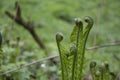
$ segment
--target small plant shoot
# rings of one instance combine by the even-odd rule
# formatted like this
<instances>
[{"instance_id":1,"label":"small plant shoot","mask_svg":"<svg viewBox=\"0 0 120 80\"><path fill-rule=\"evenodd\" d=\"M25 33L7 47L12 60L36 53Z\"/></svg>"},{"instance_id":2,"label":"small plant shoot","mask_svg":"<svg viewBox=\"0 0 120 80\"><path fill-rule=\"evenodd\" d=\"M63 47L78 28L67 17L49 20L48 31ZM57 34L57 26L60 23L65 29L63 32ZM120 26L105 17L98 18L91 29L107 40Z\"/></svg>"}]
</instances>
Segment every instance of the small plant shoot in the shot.
<instances>
[{"instance_id":1,"label":"small plant shoot","mask_svg":"<svg viewBox=\"0 0 120 80\"><path fill-rule=\"evenodd\" d=\"M75 20L75 24L76 24L70 36L70 47L69 51L65 50L65 49L62 45L63 35L61 33L57 33L56 36L56 40L60 56L61 63L62 75L62 80L81 80L83 79L82 75L83 77L83 66L84 62L85 48L86 42L90 31L93 25L93 20L92 18L87 16L87 18L86 16L84 20L87 24L87 26L85 27L83 27L83 21L81 19L77 18Z\"/></svg>"},{"instance_id":2,"label":"small plant shoot","mask_svg":"<svg viewBox=\"0 0 120 80\"><path fill-rule=\"evenodd\" d=\"M92 18L87 16L84 20L87 24L87 26L85 27L83 27L83 21L81 19L77 18L75 20L75 24L76 24L70 36L70 47L67 51L64 46L63 48L64 44L62 44L63 36L61 33L57 33L56 36L56 40L59 52L61 64L62 74L62 79L60 80L84 80L83 69L84 62L85 58L84 55L85 57L85 48L87 39L90 31L93 25L93 20ZM91 72L90 74L92 79L92 80L114 80L115 78L111 73L109 70L109 65L106 63L105 63L101 66L99 66L99 69L96 65L98 64L94 61L90 63L90 72ZM91 80L91 79L87 79L87 80Z\"/></svg>"}]
</instances>

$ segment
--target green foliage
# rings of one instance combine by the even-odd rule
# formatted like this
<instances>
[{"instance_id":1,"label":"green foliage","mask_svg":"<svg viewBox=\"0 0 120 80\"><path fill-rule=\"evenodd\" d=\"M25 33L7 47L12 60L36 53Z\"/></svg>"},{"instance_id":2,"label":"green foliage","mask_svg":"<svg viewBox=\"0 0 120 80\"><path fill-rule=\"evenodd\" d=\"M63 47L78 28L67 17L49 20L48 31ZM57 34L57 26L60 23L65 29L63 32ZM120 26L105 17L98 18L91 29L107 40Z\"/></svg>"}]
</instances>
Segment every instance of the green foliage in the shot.
<instances>
[{"instance_id":1,"label":"green foliage","mask_svg":"<svg viewBox=\"0 0 120 80\"><path fill-rule=\"evenodd\" d=\"M56 45L54 37L54 34L58 31L62 32L65 37L64 41L65 40L63 44L68 44L66 43L70 40L68 38L73 26L72 21L74 17L81 15L81 16L90 15L92 16L95 22L95 27L93 27L89 37L88 38L88 42L87 47L95 46L98 45L102 45L113 42L119 42L120 40L119 33L120 35L120 25L119 23L120 19L119 0L95 0L97 1L90 0L86 1L86 0L38 0L19 0L21 5L22 13L23 18L28 21L29 20L35 24L35 29L46 45L48 52L49 50L49 55L54 55L58 54ZM5 10L9 10L13 13L15 13L14 10L15 12L14 4L16 0L5 0L1 0L0 3L0 30L3 36L3 44L0 55L2 58L0 61L3 61L2 68L3 72L5 72L9 70L11 70L19 66L30 62L40 58L46 57L44 53L38 46L32 38L29 33L10 19L5 15ZM94 60L99 64L105 61L108 61L111 71L115 71L115 73L120 72L120 48L119 46L116 46L112 47L93 50L86 50L85 59L86 57L83 74L89 74L88 65L92 60ZM41 64L36 65L32 65L32 67L25 69L26 73L30 76L29 72L31 72L33 77L35 74L36 80L58 80L60 72L58 69L54 72L49 69L50 67L55 68L52 66L57 66L59 69L59 60L60 59L56 58L57 64L55 65L49 63L49 61L44 62L40 62L46 64L50 64L45 67L47 68L41 68L40 66ZM21 76L23 77L19 76L22 75L22 71L18 70L16 74L20 73L21 74L15 76L15 72L6 74L9 76L3 76L6 77L16 77L20 79L26 78L26 76ZM16 49L16 37L20 37L19 45L18 45ZM39 29L39 24L45 26ZM66 45L62 48L66 49ZM101 72L97 71L98 75ZM67 48L67 50L69 53L69 48ZM73 56L68 57L71 58L73 58ZM114 74L112 72L111 74L114 75ZM72 47L70 50L72 51ZM38 67L40 68L36 68L36 66ZM74 44L73 47L74 49Z\"/></svg>"},{"instance_id":2,"label":"green foliage","mask_svg":"<svg viewBox=\"0 0 120 80\"><path fill-rule=\"evenodd\" d=\"M63 36L59 33L56 34L56 40L60 56L61 63L62 73L62 80L82 80L83 78L83 67L85 56L84 58L85 52L85 47L88 36L90 30L93 25L93 21L91 17L85 17L85 22L87 22L88 23L86 27L84 29L83 26L83 22L79 19L77 18L75 21L76 25L73 30L70 37L71 44L70 49L69 51L65 50L66 49L62 46L61 41L63 40Z\"/></svg>"}]
</instances>

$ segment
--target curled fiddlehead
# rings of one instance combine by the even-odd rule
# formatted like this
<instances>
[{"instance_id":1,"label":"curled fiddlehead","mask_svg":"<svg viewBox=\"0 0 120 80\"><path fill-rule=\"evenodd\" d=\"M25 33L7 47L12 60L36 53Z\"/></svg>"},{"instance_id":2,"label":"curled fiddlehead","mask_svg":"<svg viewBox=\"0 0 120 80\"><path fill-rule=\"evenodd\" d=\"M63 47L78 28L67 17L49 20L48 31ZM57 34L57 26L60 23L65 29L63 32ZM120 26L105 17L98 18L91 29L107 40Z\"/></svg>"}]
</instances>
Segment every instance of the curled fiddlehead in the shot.
<instances>
[{"instance_id":1,"label":"curled fiddlehead","mask_svg":"<svg viewBox=\"0 0 120 80\"><path fill-rule=\"evenodd\" d=\"M56 36L56 40L59 52L61 64L62 74L62 80L69 80L69 74L68 76L69 71L68 73L69 69L67 68L69 68L68 61L68 57L67 56L68 52L64 46L63 46L61 42L62 42L63 38L63 35L61 33L57 33Z\"/></svg>"},{"instance_id":2,"label":"curled fiddlehead","mask_svg":"<svg viewBox=\"0 0 120 80\"><path fill-rule=\"evenodd\" d=\"M82 33L83 29L83 24L81 19L79 18L75 18L75 24L76 24L70 36L70 39L71 43L76 45L76 48L78 46L78 42L80 37L80 33Z\"/></svg>"},{"instance_id":3,"label":"curled fiddlehead","mask_svg":"<svg viewBox=\"0 0 120 80\"><path fill-rule=\"evenodd\" d=\"M88 23L91 28L93 24L93 20L90 16L86 16L84 20L86 20L84 21Z\"/></svg>"},{"instance_id":4,"label":"curled fiddlehead","mask_svg":"<svg viewBox=\"0 0 120 80\"><path fill-rule=\"evenodd\" d=\"M61 33L57 33L56 36L56 40L59 52L60 56L61 63L62 73L62 80L66 80L63 78L65 77L64 74L64 66L63 68L64 65L62 59L62 55L61 50L60 43L63 39L63 35Z\"/></svg>"},{"instance_id":5,"label":"curled fiddlehead","mask_svg":"<svg viewBox=\"0 0 120 80\"><path fill-rule=\"evenodd\" d=\"M80 46L78 51L81 55L80 60L80 79L82 79L81 76L82 78L82 73L84 61L85 57L84 58L85 52L85 48L87 39L90 31L93 25L93 19L91 17L87 16L88 17L84 17L86 18L84 19L87 24L88 22L87 26L86 26L81 34L82 35L80 41L81 39L80 44Z\"/></svg>"},{"instance_id":6,"label":"curled fiddlehead","mask_svg":"<svg viewBox=\"0 0 120 80\"><path fill-rule=\"evenodd\" d=\"M93 24L93 19L91 17L87 16L86 15L85 19L84 19L87 24L87 25L84 31L84 40L86 41L91 28L92 28Z\"/></svg>"},{"instance_id":7,"label":"curled fiddlehead","mask_svg":"<svg viewBox=\"0 0 120 80\"><path fill-rule=\"evenodd\" d=\"M75 21L74 19L76 26L80 27L78 25L82 24L82 20L79 18L75 18Z\"/></svg>"},{"instance_id":8,"label":"curled fiddlehead","mask_svg":"<svg viewBox=\"0 0 120 80\"><path fill-rule=\"evenodd\" d=\"M63 34L61 33L57 33L56 36L56 42L58 43L62 41L63 39Z\"/></svg>"}]
</instances>

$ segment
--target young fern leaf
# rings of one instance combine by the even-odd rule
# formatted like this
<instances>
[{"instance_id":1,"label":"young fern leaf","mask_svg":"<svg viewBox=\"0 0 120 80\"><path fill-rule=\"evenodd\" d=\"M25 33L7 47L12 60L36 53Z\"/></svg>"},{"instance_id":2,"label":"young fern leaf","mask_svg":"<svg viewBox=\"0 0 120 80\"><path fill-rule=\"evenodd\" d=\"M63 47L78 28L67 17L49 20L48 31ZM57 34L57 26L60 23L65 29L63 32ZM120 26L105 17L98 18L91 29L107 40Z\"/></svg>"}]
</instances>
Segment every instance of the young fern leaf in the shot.
<instances>
[{"instance_id":1,"label":"young fern leaf","mask_svg":"<svg viewBox=\"0 0 120 80\"><path fill-rule=\"evenodd\" d=\"M83 31L80 41L80 45L78 47L78 53L79 53L81 57L80 57L78 65L79 64L80 64L79 71L80 71L79 76L80 79L78 80L82 80L82 73L84 61L85 57L84 58L85 53L85 49L86 43L88 36L89 33L93 25L93 19L92 18L87 16L86 18L85 16L85 22L89 23L87 25Z\"/></svg>"},{"instance_id":2,"label":"young fern leaf","mask_svg":"<svg viewBox=\"0 0 120 80\"><path fill-rule=\"evenodd\" d=\"M87 16L85 18L85 22L88 23L88 24L85 29L84 32L84 40L86 43L88 36L88 35L90 31L91 27L92 29L93 23L93 19L91 17Z\"/></svg>"},{"instance_id":3,"label":"young fern leaf","mask_svg":"<svg viewBox=\"0 0 120 80\"><path fill-rule=\"evenodd\" d=\"M85 49L86 44L88 36L89 33L93 25L93 19L91 17L87 16L86 18L85 16L85 22L87 22L88 23L84 30L83 31L82 41L80 45L80 47L77 47L80 49L78 50L81 54L81 55L80 62L81 60L80 65L80 78L79 76L80 80L82 79L82 73L84 61Z\"/></svg>"},{"instance_id":4,"label":"young fern leaf","mask_svg":"<svg viewBox=\"0 0 120 80\"><path fill-rule=\"evenodd\" d=\"M82 22L80 18L76 18L75 21L76 24L70 36L70 39L71 43L76 45L77 43L78 45L78 41L80 33L80 28L82 31L83 26L82 28Z\"/></svg>"},{"instance_id":5,"label":"young fern leaf","mask_svg":"<svg viewBox=\"0 0 120 80\"><path fill-rule=\"evenodd\" d=\"M83 78L82 79L83 74L82 70L83 70L84 57L85 51L85 47L88 35L91 28L93 24L93 22L92 18L88 17L85 17L85 20L88 24L86 28L84 30L83 26L83 22L78 18L75 19L76 26L74 28L70 36L71 45L70 50L71 51L64 50L66 49L62 47L61 42L63 40L63 36L59 33L56 34L56 39L59 52L60 56L61 63L62 73L62 80L82 80Z\"/></svg>"},{"instance_id":6,"label":"young fern leaf","mask_svg":"<svg viewBox=\"0 0 120 80\"><path fill-rule=\"evenodd\" d=\"M71 42L73 45L74 43L75 42L76 48L76 53L74 53L73 64L73 66L72 69L73 67L72 72L72 80L79 80L80 72L80 66L79 62L80 64L81 53L78 48L83 46L81 45L83 40L82 38L83 36L83 24L81 20L80 19L76 19L75 21L76 25L74 28L73 32L72 32L71 36L71 40L73 38L75 38L73 39L74 41L74 42ZM75 34L73 34L73 33L74 33ZM73 37L72 36L73 36L75 37Z\"/></svg>"},{"instance_id":7,"label":"young fern leaf","mask_svg":"<svg viewBox=\"0 0 120 80\"><path fill-rule=\"evenodd\" d=\"M61 63L62 73L62 80L68 80L68 64L67 66L68 62L67 55L66 56L67 52L66 50L61 44L62 39L63 41L63 35L61 33L57 33L56 36L56 40L59 52L60 56Z\"/></svg>"}]
</instances>

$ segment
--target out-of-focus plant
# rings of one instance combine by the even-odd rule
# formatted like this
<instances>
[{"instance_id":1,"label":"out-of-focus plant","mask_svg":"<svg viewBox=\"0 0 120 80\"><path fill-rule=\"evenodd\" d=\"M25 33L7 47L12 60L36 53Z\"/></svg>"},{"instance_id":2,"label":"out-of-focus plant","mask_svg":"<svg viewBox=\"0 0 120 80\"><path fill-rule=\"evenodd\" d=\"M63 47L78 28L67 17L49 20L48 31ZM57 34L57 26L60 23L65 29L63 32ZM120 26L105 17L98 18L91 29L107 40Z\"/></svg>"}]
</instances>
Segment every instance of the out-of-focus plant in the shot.
<instances>
[{"instance_id":1,"label":"out-of-focus plant","mask_svg":"<svg viewBox=\"0 0 120 80\"><path fill-rule=\"evenodd\" d=\"M92 61L90 64L90 70L92 78L92 80L115 80L116 75L112 72L111 72L109 68L109 64L105 62L104 64L103 62L101 66L97 66L95 61Z\"/></svg>"},{"instance_id":2,"label":"out-of-focus plant","mask_svg":"<svg viewBox=\"0 0 120 80\"><path fill-rule=\"evenodd\" d=\"M16 46L15 47L17 48L12 48L11 46L3 47L2 46L2 35L0 31L0 80L22 80L20 79L25 80L27 77L28 79L30 75L31 75L28 69L29 68L25 68L16 73L7 74L8 70L14 71L14 68L16 68L18 66L20 69L21 67L21 65L27 63L24 61L19 61L18 55L19 53L18 45L19 43L19 39L17 38ZM12 68L13 70L11 70ZM6 73L4 73L5 71ZM5 74L2 74L3 73Z\"/></svg>"}]
</instances>

